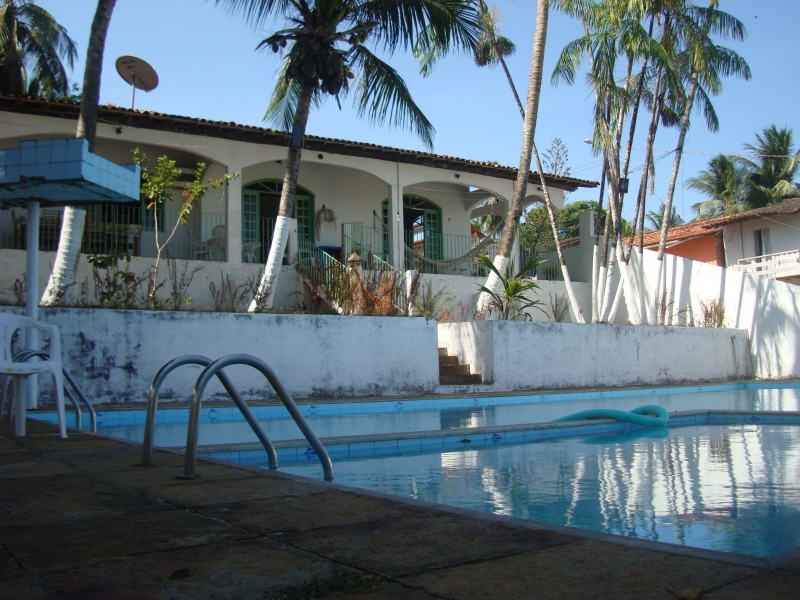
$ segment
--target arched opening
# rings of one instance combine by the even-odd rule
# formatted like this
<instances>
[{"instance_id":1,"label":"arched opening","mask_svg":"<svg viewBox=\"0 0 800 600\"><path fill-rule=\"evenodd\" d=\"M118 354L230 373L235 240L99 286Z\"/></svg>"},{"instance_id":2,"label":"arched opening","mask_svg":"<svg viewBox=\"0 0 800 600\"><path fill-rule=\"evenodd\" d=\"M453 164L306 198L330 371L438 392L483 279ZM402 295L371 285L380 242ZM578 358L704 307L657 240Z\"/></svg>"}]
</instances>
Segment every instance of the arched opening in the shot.
<instances>
[{"instance_id":1,"label":"arched opening","mask_svg":"<svg viewBox=\"0 0 800 600\"><path fill-rule=\"evenodd\" d=\"M441 260L443 255L442 230L442 210L439 206L428 199L417 195L403 194L403 221L404 243L427 258L435 260ZM388 199L382 203L382 215L384 222L389 223L388 206ZM388 237L388 232L384 232L384 252L388 253L389 242Z\"/></svg>"},{"instance_id":2,"label":"arched opening","mask_svg":"<svg viewBox=\"0 0 800 600\"><path fill-rule=\"evenodd\" d=\"M280 205L280 199L283 181L278 179L266 179L249 183L242 189L242 230L243 262L251 262L264 263L268 254ZM297 221L298 235L306 239L313 244L315 240L314 221L314 196L309 190L298 185L295 194L293 216Z\"/></svg>"}]
</instances>

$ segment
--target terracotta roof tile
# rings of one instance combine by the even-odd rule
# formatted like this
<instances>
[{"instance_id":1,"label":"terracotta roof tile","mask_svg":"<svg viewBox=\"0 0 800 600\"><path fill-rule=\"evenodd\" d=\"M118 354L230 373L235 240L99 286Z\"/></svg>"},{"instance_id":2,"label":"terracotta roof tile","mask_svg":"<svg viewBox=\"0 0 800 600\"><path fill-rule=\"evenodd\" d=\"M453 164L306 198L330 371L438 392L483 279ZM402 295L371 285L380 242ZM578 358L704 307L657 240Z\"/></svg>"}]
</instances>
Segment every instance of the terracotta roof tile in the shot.
<instances>
[{"instance_id":1,"label":"terracotta roof tile","mask_svg":"<svg viewBox=\"0 0 800 600\"><path fill-rule=\"evenodd\" d=\"M727 216L718 217L702 221L693 222L669 228L667 239L668 246L691 239L715 235L724 225L771 216L786 214L795 214L800 212L800 198L792 198L776 204ZM658 246L660 239L660 230L644 234L644 248Z\"/></svg>"},{"instance_id":2,"label":"terracotta roof tile","mask_svg":"<svg viewBox=\"0 0 800 600\"><path fill-rule=\"evenodd\" d=\"M248 125L173 115L138 109L127 109L110 104L99 108L99 121L114 124L229 139L253 143L288 145L289 133ZM338 139L307 135L305 141L305 148L315 151L327 151L335 153L460 171L514 180L518 168L461 158ZM0 94L0 110L61 118L78 118L80 104L72 101L54 101L41 98L6 94ZM558 188L573 191L580 187L589 188L596 187L598 182L548 174L544 174L548 184ZM532 171L529 178L530 184L540 183L538 174Z\"/></svg>"}]
</instances>

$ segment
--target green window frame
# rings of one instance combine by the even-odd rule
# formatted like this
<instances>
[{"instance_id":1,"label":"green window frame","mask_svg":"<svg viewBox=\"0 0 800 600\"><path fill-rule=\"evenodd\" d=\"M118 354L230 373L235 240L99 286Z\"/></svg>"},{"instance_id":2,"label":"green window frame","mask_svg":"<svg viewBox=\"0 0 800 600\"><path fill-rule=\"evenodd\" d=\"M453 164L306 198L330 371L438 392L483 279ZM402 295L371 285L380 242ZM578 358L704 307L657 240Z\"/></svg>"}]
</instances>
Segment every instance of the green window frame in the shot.
<instances>
[{"instance_id":1,"label":"green window frame","mask_svg":"<svg viewBox=\"0 0 800 600\"><path fill-rule=\"evenodd\" d=\"M251 182L244 186L242 192L242 243L260 242L264 251L265 240L260 239L261 233L259 225L261 216L260 211L260 193L265 193L273 195L281 195L283 181L278 179L266 179ZM298 234L305 236L311 243L315 243L315 229L314 225L315 215L314 209L315 197L309 190L298 185L296 189L293 211L293 216L298 222Z\"/></svg>"}]
</instances>

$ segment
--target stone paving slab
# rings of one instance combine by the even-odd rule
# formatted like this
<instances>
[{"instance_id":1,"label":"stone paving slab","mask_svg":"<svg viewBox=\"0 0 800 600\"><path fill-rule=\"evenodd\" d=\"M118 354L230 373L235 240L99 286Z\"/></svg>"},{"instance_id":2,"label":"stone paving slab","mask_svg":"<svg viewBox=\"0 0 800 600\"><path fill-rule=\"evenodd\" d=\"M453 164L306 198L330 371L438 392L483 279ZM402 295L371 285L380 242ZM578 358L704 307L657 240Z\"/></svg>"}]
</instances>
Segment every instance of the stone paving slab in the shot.
<instances>
[{"instance_id":1,"label":"stone paving slab","mask_svg":"<svg viewBox=\"0 0 800 600\"><path fill-rule=\"evenodd\" d=\"M197 480L178 480L184 458L156 451L153 467L141 468L141 446L85 434L71 434L67 440L58 439L51 424L31 424L29 438L14 438L10 429L0 426L0 600L48 598L270 599L289 586L310 588L345 573L357 577L383 577L375 590L334 591L309 597L371 600L448 598L454 600L536 598L669 599L703 592L707 598L796 598L800 580L800 561L788 562L774 570L688 555L675 547L633 546L589 539L585 533L564 531L462 511L442 510L408 500L397 500L294 477L207 461L198 461Z\"/></svg>"},{"instance_id":2,"label":"stone paving slab","mask_svg":"<svg viewBox=\"0 0 800 600\"><path fill-rule=\"evenodd\" d=\"M197 515L178 508L169 510L120 515L110 517L63 521L56 527L51 523L5 527L0 532L3 546L12 553L24 568L33 570L55 568L111 557L118 557L147 552L156 552L190 546L251 537L248 532L210 519L203 519Z\"/></svg>"},{"instance_id":3,"label":"stone paving slab","mask_svg":"<svg viewBox=\"0 0 800 600\"><path fill-rule=\"evenodd\" d=\"M283 538L300 548L327 556L345 564L358 565L372 572L395 577L481 560L486 560L524 551L573 542L574 538L547 531L515 528L498 523L476 520L457 515L424 511L424 513L342 526L327 527L309 531L287 532Z\"/></svg>"},{"instance_id":4,"label":"stone paving slab","mask_svg":"<svg viewBox=\"0 0 800 600\"><path fill-rule=\"evenodd\" d=\"M261 533L266 533L313 530L325 527L348 525L375 521L412 514L424 514L424 510L407 506L403 504L336 491L322 491L311 488L306 495L291 495L269 498L262 498L257 502L226 502L218 504L195 506L196 510L205 515L219 518L238 526Z\"/></svg>"},{"instance_id":5,"label":"stone paving slab","mask_svg":"<svg viewBox=\"0 0 800 600\"><path fill-rule=\"evenodd\" d=\"M215 543L167 552L154 552L67 569L48 572L41 576L44 586L57 598L81 600L93 599L190 598L194 599L227 598L262 600L278 593L287 586L300 586L314 577L321 578L329 577L340 567L331 561L284 546L277 542L262 538L230 543Z\"/></svg>"},{"instance_id":6,"label":"stone paving slab","mask_svg":"<svg viewBox=\"0 0 800 600\"><path fill-rule=\"evenodd\" d=\"M0 527L5 523L12 523L15 528L21 525L39 525L51 522L55 523L139 512L155 511L173 507L101 480L97 480L78 472L74 473L3 479L0 489Z\"/></svg>"},{"instance_id":7,"label":"stone paving slab","mask_svg":"<svg viewBox=\"0 0 800 600\"><path fill-rule=\"evenodd\" d=\"M708 589L752 575L755 570L740 566L655 552L648 552L635 548L590 540L583 540L578 542L545 549L534 553L528 552L496 560L425 573L401 581L454 600L474 600L497 597L507 600L551 600L569 598L669 599L691 590Z\"/></svg>"}]
</instances>

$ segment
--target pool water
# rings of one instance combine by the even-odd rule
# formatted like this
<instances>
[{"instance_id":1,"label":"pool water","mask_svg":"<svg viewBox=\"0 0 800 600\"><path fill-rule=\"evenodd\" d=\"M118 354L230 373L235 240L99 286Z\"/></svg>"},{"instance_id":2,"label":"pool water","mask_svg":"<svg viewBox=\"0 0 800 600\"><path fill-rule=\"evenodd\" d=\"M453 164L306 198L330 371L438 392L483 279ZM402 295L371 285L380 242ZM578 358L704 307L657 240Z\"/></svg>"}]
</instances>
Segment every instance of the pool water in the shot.
<instances>
[{"instance_id":1,"label":"pool water","mask_svg":"<svg viewBox=\"0 0 800 600\"><path fill-rule=\"evenodd\" d=\"M466 398L377 401L315 404L300 404L300 409L319 438L357 435L442 430L547 422L572 413L591 408L609 408L628 410L644 404L659 404L670 412L703 409L800 411L800 386L776 388L766 388L759 384L732 384L723 386L560 394L544 394ZM222 408L202 408L199 445L257 442L257 438L236 408L231 406ZM98 433L138 441L143 441L145 410L106 411L98 415ZM159 410L154 445L165 447L185 446L189 411L185 407L180 409L167 408ZM295 439L303 437L283 406L256 406L251 409L272 441ZM88 417L84 414L84 429L88 426ZM47 418L55 422L55 415L51 413Z\"/></svg>"},{"instance_id":2,"label":"pool water","mask_svg":"<svg viewBox=\"0 0 800 600\"><path fill-rule=\"evenodd\" d=\"M548 440L541 442L441 452L419 453L335 461L336 483L460 507L637 538L762 557L800 545L800 427L781 425L713 425L643 430L618 435ZM311 459L305 464L281 465L281 470L318 479L319 464Z\"/></svg>"},{"instance_id":3,"label":"pool water","mask_svg":"<svg viewBox=\"0 0 800 600\"><path fill-rule=\"evenodd\" d=\"M466 508L637 538L761 557L800 545L800 383L733 383L724 385L504 396L303 404L298 406L319 438L386 434L382 440L347 439L326 441L332 456L337 483ZM235 407L202 407L199 443L214 457L266 466L264 448L223 446L258 441ZM631 409L644 404L659 404L671 412L715 410L717 417L674 415L672 426L655 429L626 426L623 433L596 434L621 430L620 424L589 425L557 430L529 424L543 423L589 408ZM143 439L145 410L121 410L98 413L98 433L139 441ZM279 445L280 470L320 479L320 462L304 441ZM155 437L157 446L185 446L188 410L184 408L159 408ZM252 406L253 412L273 441L297 440L301 434L282 405ZM727 415L727 411L793 411L795 415ZM29 416L55 422L56 414L41 412ZM590 427L595 435L575 437ZM469 433L470 428L489 428Z\"/></svg>"}]
</instances>

